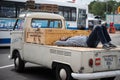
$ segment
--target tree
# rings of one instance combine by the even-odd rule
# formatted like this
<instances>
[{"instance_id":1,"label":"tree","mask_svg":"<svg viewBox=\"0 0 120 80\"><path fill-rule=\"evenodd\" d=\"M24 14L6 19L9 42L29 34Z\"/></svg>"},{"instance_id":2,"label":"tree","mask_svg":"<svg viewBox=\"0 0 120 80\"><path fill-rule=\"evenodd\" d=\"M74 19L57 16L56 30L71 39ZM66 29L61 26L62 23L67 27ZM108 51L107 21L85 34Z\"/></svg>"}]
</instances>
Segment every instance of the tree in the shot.
<instances>
[{"instance_id":1,"label":"tree","mask_svg":"<svg viewBox=\"0 0 120 80\"><path fill-rule=\"evenodd\" d=\"M93 13L95 15L102 16L100 17L105 18L105 14L108 14L115 13L115 10L117 10L117 8L120 4L120 2L118 2L111 0L104 2L102 2L98 0L96 2L95 0L88 5L89 9L89 13Z\"/></svg>"},{"instance_id":2,"label":"tree","mask_svg":"<svg viewBox=\"0 0 120 80\"><path fill-rule=\"evenodd\" d=\"M102 17L104 17L105 10L104 6L105 8L105 3L103 2L96 1L92 2L89 6L89 12L95 14L93 15L98 15Z\"/></svg>"}]
</instances>

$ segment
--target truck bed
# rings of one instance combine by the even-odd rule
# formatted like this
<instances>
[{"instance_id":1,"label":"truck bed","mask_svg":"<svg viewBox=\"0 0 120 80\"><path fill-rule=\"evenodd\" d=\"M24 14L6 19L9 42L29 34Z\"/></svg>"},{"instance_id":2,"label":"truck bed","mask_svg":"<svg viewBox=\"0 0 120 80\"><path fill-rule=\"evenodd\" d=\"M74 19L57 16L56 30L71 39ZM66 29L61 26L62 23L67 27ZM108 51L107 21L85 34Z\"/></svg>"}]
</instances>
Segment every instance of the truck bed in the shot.
<instances>
[{"instance_id":1,"label":"truck bed","mask_svg":"<svg viewBox=\"0 0 120 80\"><path fill-rule=\"evenodd\" d=\"M65 49L71 50L82 51L104 51L105 49L102 49L102 45L100 45L96 48L92 48L86 47L74 47L68 46L70 47L66 46L68 47L64 46L50 46L52 47ZM120 46L117 46L117 48L110 49L109 51L112 50L120 50ZM107 51L108 50L106 50L106 51Z\"/></svg>"}]
</instances>

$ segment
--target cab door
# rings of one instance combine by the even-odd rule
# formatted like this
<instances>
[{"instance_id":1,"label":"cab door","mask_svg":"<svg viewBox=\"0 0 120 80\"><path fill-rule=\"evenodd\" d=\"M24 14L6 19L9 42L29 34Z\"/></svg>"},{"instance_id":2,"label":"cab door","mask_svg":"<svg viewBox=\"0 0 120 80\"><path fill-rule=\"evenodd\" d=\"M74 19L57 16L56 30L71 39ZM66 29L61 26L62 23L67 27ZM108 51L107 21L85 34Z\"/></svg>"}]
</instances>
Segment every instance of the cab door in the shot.
<instances>
[{"instance_id":1,"label":"cab door","mask_svg":"<svg viewBox=\"0 0 120 80\"><path fill-rule=\"evenodd\" d=\"M21 50L22 49L23 37L23 31L24 19L17 19L13 29L13 31L11 31L11 48L14 49Z\"/></svg>"}]
</instances>

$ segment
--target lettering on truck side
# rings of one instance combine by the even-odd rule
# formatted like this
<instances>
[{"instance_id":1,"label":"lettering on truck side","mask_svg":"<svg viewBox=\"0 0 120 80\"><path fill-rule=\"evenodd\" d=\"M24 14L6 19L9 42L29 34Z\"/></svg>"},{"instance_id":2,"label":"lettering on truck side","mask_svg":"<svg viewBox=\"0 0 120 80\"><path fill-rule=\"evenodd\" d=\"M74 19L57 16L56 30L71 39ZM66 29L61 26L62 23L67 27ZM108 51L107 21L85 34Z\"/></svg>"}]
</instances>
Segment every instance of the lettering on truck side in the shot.
<instances>
[{"instance_id":1,"label":"lettering on truck side","mask_svg":"<svg viewBox=\"0 0 120 80\"><path fill-rule=\"evenodd\" d=\"M23 39L20 37L13 39L11 43L15 43L21 41Z\"/></svg>"},{"instance_id":2,"label":"lettering on truck side","mask_svg":"<svg viewBox=\"0 0 120 80\"><path fill-rule=\"evenodd\" d=\"M50 53L58 55L69 56L71 56L71 52L59 50L54 49L50 49Z\"/></svg>"}]
</instances>

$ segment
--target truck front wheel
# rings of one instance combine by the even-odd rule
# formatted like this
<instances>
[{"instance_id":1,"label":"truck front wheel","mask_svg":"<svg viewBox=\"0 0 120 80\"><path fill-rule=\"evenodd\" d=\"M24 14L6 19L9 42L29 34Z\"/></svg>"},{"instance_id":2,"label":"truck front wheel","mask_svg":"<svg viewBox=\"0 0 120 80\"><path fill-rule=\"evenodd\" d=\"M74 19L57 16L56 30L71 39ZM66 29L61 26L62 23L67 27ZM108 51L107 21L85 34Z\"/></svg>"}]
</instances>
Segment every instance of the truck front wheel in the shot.
<instances>
[{"instance_id":1,"label":"truck front wheel","mask_svg":"<svg viewBox=\"0 0 120 80\"><path fill-rule=\"evenodd\" d=\"M21 58L18 52L17 52L14 58L14 62L15 70L18 72L23 72L25 65L25 63Z\"/></svg>"},{"instance_id":2,"label":"truck front wheel","mask_svg":"<svg viewBox=\"0 0 120 80\"><path fill-rule=\"evenodd\" d=\"M67 66L65 65L59 64L61 65L57 65L55 73L56 73L56 79L59 80L73 80L72 76L71 75L72 70Z\"/></svg>"}]
</instances>

